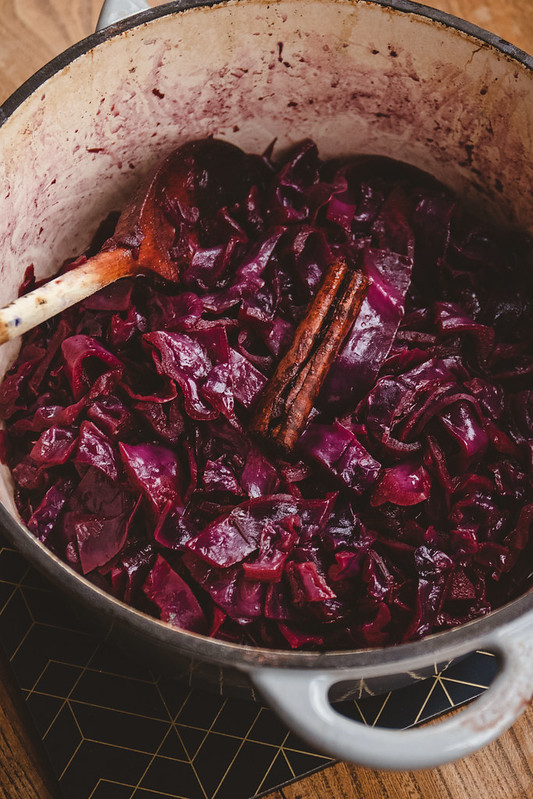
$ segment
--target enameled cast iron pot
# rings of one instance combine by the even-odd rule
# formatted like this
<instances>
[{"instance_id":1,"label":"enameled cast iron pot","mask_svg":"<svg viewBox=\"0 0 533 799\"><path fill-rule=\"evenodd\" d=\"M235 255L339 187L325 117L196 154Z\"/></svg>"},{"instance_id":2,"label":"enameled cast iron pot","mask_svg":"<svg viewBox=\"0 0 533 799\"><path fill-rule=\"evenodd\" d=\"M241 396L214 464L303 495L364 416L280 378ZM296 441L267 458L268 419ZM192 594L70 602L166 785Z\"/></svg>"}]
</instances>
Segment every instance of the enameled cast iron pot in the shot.
<instances>
[{"instance_id":1,"label":"enameled cast iron pot","mask_svg":"<svg viewBox=\"0 0 533 799\"><path fill-rule=\"evenodd\" d=\"M0 306L14 299L26 265L34 263L38 277L51 274L63 260L82 252L107 211L122 207L144 170L186 139L213 134L260 153L275 139L277 151L311 135L324 158L366 152L390 155L428 170L501 224L517 224L533 231L533 59L499 39L460 20L402 0L244 0L199 5L195 0L184 0L150 10L139 0L106 0L97 33L68 50L30 79L0 108ZM533 690L533 592L480 619L414 643L378 650L318 653L269 651L222 642L175 629L122 604L77 575L40 544L17 519L8 469L2 467L0 477L0 523L9 540L36 566L79 603L112 625L115 636L135 645L174 672L202 674L219 689L257 689L286 722L317 748L335 757L377 767L404 769L434 766L476 750L510 726L529 701ZM501 672L485 695L460 714L423 730L398 731L367 728L334 712L329 699L387 690L426 674L432 666L481 648L499 655ZM0 350L0 375L8 367L18 349L16 342Z\"/></svg>"}]
</instances>

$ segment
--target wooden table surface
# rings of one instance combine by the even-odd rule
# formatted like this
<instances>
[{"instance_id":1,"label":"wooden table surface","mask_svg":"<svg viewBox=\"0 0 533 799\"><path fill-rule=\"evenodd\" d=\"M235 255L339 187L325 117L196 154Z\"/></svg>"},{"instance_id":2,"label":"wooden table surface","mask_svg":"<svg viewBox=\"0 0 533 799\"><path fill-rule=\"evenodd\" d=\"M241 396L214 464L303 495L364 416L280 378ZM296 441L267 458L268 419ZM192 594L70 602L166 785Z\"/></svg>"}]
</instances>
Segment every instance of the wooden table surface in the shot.
<instances>
[{"instance_id":1,"label":"wooden table surface","mask_svg":"<svg viewBox=\"0 0 533 799\"><path fill-rule=\"evenodd\" d=\"M427 771L392 773L372 771L341 763L271 794L268 799L418 799L470 799L476 797L495 799L531 799L533 794L533 708L531 706L509 731L484 750L458 763ZM36 70L58 53L94 30L102 0L0 0L0 103ZM51 799L57 794L54 780L26 716L26 710L5 664L0 663L0 799ZM434 0L434 6L486 28L529 52L533 52L533 0Z\"/></svg>"}]
</instances>

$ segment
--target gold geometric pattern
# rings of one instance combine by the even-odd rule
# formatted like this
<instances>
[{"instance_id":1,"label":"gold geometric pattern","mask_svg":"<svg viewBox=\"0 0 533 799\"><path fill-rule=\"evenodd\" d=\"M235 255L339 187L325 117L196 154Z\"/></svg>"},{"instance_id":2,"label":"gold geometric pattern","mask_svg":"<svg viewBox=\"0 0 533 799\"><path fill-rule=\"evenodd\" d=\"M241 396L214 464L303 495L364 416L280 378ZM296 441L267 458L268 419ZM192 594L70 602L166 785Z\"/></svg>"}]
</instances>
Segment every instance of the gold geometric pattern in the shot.
<instances>
[{"instance_id":1,"label":"gold geometric pattern","mask_svg":"<svg viewBox=\"0 0 533 799\"><path fill-rule=\"evenodd\" d=\"M116 651L107 640L86 631L59 594L41 579L11 547L0 547L0 642L8 653L16 677L38 729L66 799L248 799L331 763L330 759L311 750L278 720L272 711L253 702L225 698L160 677ZM474 697L491 682L496 661L488 652L479 654L450 668L435 668L434 676L402 690L341 703L340 711L365 724L403 727L417 723Z\"/></svg>"}]
</instances>

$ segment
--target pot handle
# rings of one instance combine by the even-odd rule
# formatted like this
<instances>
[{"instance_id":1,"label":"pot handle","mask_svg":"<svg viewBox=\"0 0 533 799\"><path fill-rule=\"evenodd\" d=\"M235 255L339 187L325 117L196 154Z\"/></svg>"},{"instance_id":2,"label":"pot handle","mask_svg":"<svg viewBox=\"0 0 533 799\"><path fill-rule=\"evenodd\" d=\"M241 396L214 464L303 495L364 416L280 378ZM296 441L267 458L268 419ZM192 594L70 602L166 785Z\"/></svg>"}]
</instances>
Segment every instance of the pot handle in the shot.
<instances>
[{"instance_id":1,"label":"pot handle","mask_svg":"<svg viewBox=\"0 0 533 799\"><path fill-rule=\"evenodd\" d=\"M499 656L501 667L497 676L485 693L463 710L432 725L417 729L397 730L370 727L341 715L331 705L328 694L334 684L356 677L351 671L321 671L263 668L254 670L250 675L253 683L286 724L318 750L335 758L378 769L409 770L435 767L463 757L483 747L510 727L530 702L533 694L533 637L530 624L529 629L521 630L522 636L499 634L484 642L483 647Z\"/></svg>"},{"instance_id":2,"label":"pot handle","mask_svg":"<svg viewBox=\"0 0 533 799\"><path fill-rule=\"evenodd\" d=\"M150 8L147 2L143 0L104 0L95 30L99 31L128 17Z\"/></svg>"}]
</instances>

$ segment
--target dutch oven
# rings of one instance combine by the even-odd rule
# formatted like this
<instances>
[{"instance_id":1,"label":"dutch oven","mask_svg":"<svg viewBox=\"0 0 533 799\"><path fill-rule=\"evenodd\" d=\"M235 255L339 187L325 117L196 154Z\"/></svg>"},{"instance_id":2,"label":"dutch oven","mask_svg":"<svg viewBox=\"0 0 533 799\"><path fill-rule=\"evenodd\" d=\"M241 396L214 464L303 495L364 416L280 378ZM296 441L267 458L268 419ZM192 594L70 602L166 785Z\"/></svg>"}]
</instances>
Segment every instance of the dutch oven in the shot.
<instances>
[{"instance_id":1,"label":"dutch oven","mask_svg":"<svg viewBox=\"0 0 533 799\"><path fill-rule=\"evenodd\" d=\"M500 39L461 20L404 0L249 0L204 3L182 0L148 10L140 0L107 0L96 33L67 50L27 81L0 109L0 233L1 261L0 306L14 299L25 267L32 262L41 278L88 245L98 225L110 210L122 207L144 172L182 141L214 134L252 152L262 152L275 140L276 153L307 137L313 137L323 158L368 152L396 157L430 172L499 223L533 230L533 59ZM112 626L112 634L176 674L193 673L222 691L259 694L277 711L281 718L312 745L333 757L379 768L409 769L434 766L470 753L508 729L527 704L533 691L533 592L484 617L416 642L383 649L335 652L274 651L233 644L176 629L115 600L58 560L18 520L8 468L0 467L0 523L7 538L34 565L80 605ZM389 690L432 673L434 663L444 664L479 648L497 654L501 670L489 690L464 711L423 730L396 731L366 727L337 713L330 701ZM18 345L15 341L0 350L0 374L12 363Z\"/></svg>"}]
</instances>

